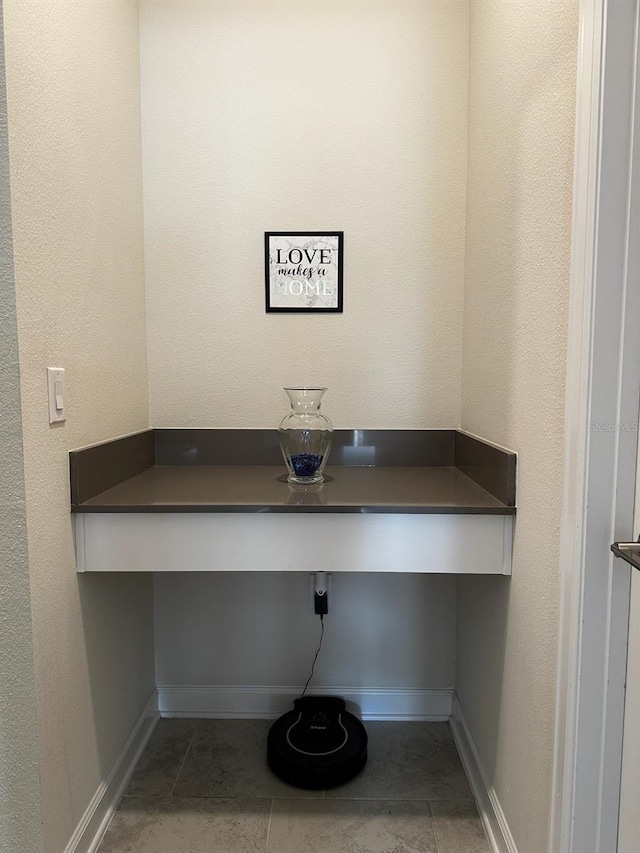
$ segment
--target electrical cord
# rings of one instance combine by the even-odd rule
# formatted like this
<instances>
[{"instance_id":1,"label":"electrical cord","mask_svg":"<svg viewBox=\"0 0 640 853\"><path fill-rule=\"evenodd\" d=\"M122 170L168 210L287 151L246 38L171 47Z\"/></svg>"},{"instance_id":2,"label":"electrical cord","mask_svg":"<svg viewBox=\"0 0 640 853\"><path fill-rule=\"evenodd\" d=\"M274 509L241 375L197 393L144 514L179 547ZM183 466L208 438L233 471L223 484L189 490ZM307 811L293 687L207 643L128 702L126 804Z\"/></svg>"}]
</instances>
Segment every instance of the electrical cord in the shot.
<instances>
[{"instance_id":1,"label":"electrical cord","mask_svg":"<svg viewBox=\"0 0 640 853\"><path fill-rule=\"evenodd\" d=\"M325 626L324 625L324 614L320 614L321 628L321 632L320 641L314 657L312 665L310 674L305 685L304 689L300 698L304 698L314 673L315 665L322 646L324 635Z\"/></svg>"}]
</instances>

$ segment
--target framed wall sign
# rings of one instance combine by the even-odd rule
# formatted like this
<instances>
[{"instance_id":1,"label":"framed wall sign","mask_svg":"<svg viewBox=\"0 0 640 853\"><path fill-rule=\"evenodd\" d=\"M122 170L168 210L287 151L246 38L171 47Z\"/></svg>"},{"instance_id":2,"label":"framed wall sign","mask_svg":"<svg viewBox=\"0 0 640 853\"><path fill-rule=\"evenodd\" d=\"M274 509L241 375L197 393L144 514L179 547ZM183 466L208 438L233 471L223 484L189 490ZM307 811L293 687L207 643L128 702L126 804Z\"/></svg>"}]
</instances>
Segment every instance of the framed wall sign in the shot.
<instances>
[{"instance_id":1,"label":"framed wall sign","mask_svg":"<svg viewBox=\"0 0 640 853\"><path fill-rule=\"evenodd\" d=\"M265 232L265 266L266 312L330 312L341 313L343 309L343 231L329 232Z\"/></svg>"}]
</instances>

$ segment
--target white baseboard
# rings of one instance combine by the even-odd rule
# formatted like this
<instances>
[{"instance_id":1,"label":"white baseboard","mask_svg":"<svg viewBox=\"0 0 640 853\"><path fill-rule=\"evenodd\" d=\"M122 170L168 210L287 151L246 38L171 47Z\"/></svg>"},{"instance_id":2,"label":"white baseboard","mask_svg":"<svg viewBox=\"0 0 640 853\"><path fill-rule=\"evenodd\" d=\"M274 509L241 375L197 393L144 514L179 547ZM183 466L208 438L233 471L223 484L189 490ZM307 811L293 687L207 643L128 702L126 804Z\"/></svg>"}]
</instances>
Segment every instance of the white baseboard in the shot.
<instances>
[{"instance_id":1,"label":"white baseboard","mask_svg":"<svg viewBox=\"0 0 640 853\"><path fill-rule=\"evenodd\" d=\"M65 849L64 853L95 853L109 824L138 761L159 719L157 695L155 689L132 731L122 751L116 760L105 780L101 782Z\"/></svg>"},{"instance_id":2,"label":"white baseboard","mask_svg":"<svg viewBox=\"0 0 640 853\"><path fill-rule=\"evenodd\" d=\"M489 782L481 762L478 751L456 694L453 694L450 728L468 778L487 837L493 853L518 853L517 848L495 789Z\"/></svg>"},{"instance_id":3,"label":"white baseboard","mask_svg":"<svg viewBox=\"0 0 640 853\"><path fill-rule=\"evenodd\" d=\"M163 717L240 718L274 719L291 709L293 700L300 695L300 687L282 687L192 686L158 685L158 708ZM392 690L345 687L326 687L308 690L308 695L336 695L344 698L349 709L365 720L394 720L445 721L450 718L453 690L449 688L420 690Z\"/></svg>"}]
</instances>

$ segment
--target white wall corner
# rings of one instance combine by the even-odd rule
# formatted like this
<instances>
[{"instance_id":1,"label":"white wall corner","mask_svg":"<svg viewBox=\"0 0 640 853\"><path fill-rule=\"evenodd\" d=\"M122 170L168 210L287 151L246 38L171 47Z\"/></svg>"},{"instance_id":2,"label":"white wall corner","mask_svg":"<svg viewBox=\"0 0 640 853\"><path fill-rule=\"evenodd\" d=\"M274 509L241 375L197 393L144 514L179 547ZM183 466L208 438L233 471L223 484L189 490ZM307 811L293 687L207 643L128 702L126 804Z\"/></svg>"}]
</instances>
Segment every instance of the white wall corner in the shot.
<instances>
[{"instance_id":1,"label":"white wall corner","mask_svg":"<svg viewBox=\"0 0 640 853\"><path fill-rule=\"evenodd\" d=\"M245 718L264 719L274 719L291 709L294 699L300 695L300 688L293 686L265 686L243 687L219 685L215 686L158 685L158 703L160 714L164 717L188 717L241 719ZM309 690L307 695L338 695L345 699L348 709L365 720L447 721L450 717L453 688L414 690L393 690L344 687L323 687Z\"/></svg>"},{"instance_id":2,"label":"white wall corner","mask_svg":"<svg viewBox=\"0 0 640 853\"><path fill-rule=\"evenodd\" d=\"M452 699L452 710L450 720L450 728L470 784L492 853L519 853L496 791L489 781L458 698L454 691Z\"/></svg>"},{"instance_id":3,"label":"white wall corner","mask_svg":"<svg viewBox=\"0 0 640 853\"><path fill-rule=\"evenodd\" d=\"M157 691L154 690L122 750L106 777L99 785L66 847L64 853L96 853L138 762L159 720Z\"/></svg>"}]
</instances>

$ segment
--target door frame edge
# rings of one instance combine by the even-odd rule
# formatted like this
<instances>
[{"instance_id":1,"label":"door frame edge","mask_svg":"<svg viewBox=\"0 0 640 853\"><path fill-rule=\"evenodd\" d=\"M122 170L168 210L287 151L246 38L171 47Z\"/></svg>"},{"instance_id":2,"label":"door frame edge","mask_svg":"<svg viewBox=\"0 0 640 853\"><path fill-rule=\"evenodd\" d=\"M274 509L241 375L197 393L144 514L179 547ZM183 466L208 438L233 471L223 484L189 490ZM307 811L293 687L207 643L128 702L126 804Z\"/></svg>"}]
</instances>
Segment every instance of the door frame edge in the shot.
<instances>
[{"instance_id":1,"label":"door frame edge","mask_svg":"<svg viewBox=\"0 0 640 853\"><path fill-rule=\"evenodd\" d=\"M638 132L633 123L637 106L639 0L623 4L610 0L580 0L572 247L566 387L564 488L559 571L560 595L555 732L548 853L611 853L617 848L617 835L629 598L629 572L615 564L607 546L616 538L628 538L632 532L637 433L623 431L623 423L638 423L638 390L640 386L640 349L629 332L640 327L639 275L629 238L631 227L640 225L632 200L640 190Z\"/></svg>"}]
</instances>

